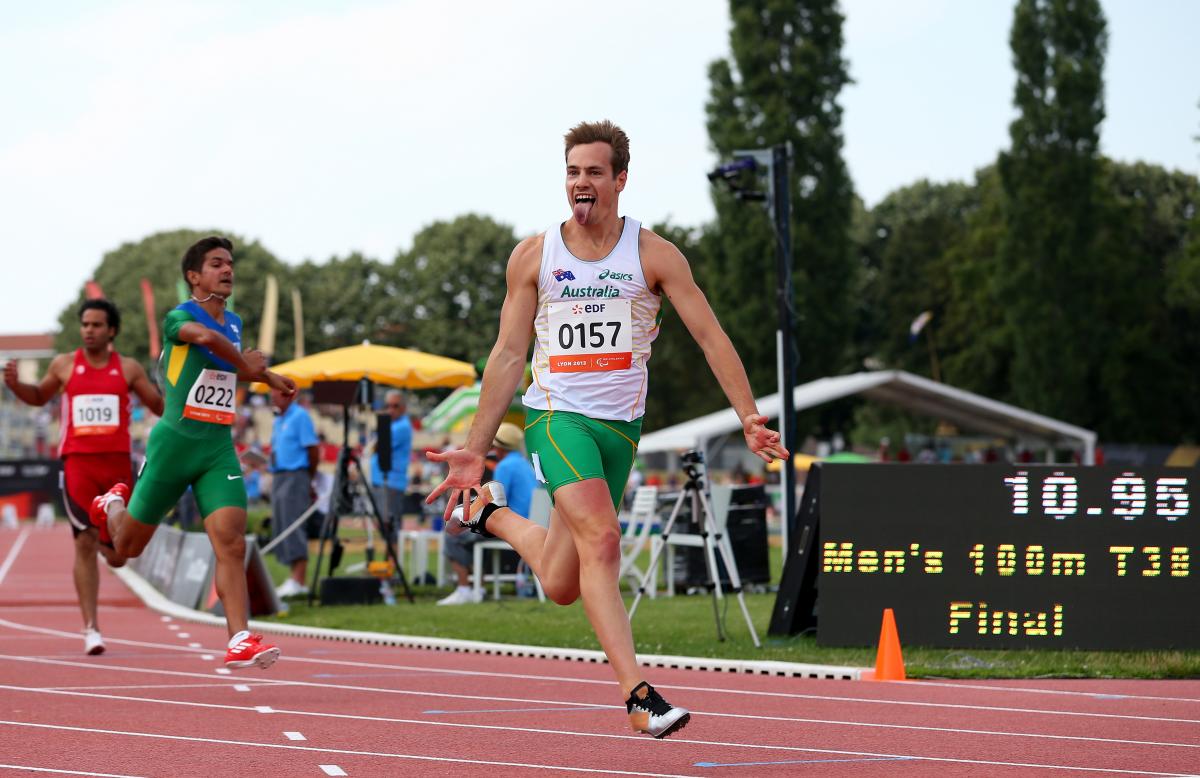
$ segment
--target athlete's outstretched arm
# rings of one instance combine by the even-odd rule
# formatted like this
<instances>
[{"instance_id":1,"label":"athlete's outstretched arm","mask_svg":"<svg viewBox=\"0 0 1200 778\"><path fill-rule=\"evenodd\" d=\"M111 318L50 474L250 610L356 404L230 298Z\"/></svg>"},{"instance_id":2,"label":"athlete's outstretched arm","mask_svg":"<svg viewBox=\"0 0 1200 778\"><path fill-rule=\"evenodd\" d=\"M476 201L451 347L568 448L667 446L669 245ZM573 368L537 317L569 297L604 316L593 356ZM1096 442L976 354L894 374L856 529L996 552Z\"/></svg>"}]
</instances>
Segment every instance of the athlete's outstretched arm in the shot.
<instances>
[{"instance_id":1,"label":"athlete's outstretched arm","mask_svg":"<svg viewBox=\"0 0 1200 778\"><path fill-rule=\"evenodd\" d=\"M450 490L446 513L447 519L460 498L470 501L470 491L479 487L483 471L484 458L524 372L537 306L537 283L543 240L539 237L525 239L514 250L506 270L507 293L501 309L498 336L485 367L478 407L464 449L444 453L430 452L427 456L430 460L446 462L449 466L448 477L428 495L427 503L431 503L446 490Z\"/></svg>"},{"instance_id":2,"label":"athlete's outstretched arm","mask_svg":"<svg viewBox=\"0 0 1200 778\"><path fill-rule=\"evenodd\" d=\"M181 325L177 336L180 341L207 347L214 355L236 367L240 380L267 382L265 356L257 350L239 351L227 337L193 320Z\"/></svg>"},{"instance_id":3,"label":"athlete's outstretched arm","mask_svg":"<svg viewBox=\"0 0 1200 778\"><path fill-rule=\"evenodd\" d=\"M31 384L19 381L16 361L10 361L5 364L4 373L4 381L6 385L18 398L29 405L38 406L44 405L64 386L60 375L65 369L69 370L72 355L60 354L55 356L47 370L46 374L38 384Z\"/></svg>"},{"instance_id":4,"label":"athlete's outstretched arm","mask_svg":"<svg viewBox=\"0 0 1200 778\"><path fill-rule=\"evenodd\" d=\"M656 285L668 297L691 334L703 351L713 373L743 425L744 436L751 451L768 463L775 458L786 458L788 453L781 445L779 433L766 428L767 418L759 413L742 361L717 319L703 292L696 284L687 261L673 244L647 231L643 231L641 246L647 269L647 280L653 289Z\"/></svg>"},{"instance_id":5,"label":"athlete's outstretched arm","mask_svg":"<svg viewBox=\"0 0 1200 778\"><path fill-rule=\"evenodd\" d=\"M127 357L122 357L123 367L129 386L137 395L145 407L153 414L161 417L164 405L163 397L154 384L150 380L145 370L137 361Z\"/></svg>"}]
</instances>

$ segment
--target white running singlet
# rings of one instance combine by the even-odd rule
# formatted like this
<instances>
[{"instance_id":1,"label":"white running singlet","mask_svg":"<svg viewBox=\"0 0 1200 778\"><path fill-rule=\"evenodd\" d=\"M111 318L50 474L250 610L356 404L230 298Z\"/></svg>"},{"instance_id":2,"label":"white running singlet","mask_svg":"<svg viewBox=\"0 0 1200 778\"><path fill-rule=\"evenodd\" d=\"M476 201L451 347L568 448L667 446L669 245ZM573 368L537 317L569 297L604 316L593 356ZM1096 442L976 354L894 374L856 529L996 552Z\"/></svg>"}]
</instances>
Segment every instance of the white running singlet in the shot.
<instances>
[{"instance_id":1,"label":"white running singlet","mask_svg":"<svg viewBox=\"0 0 1200 778\"><path fill-rule=\"evenodd\" d=\"M532 366L533 379L522 400L528 408L576 412L595 419L632 421L644 415L651 344L659 332L661 298L649 290L643 274L639 250L640 223L626 216L620 239L607 257L599 260L580 260L569 252L562 237L560 224L545 233L538 283L538 308L535 320L535 344Z\"/></svg>"}]
</instances>

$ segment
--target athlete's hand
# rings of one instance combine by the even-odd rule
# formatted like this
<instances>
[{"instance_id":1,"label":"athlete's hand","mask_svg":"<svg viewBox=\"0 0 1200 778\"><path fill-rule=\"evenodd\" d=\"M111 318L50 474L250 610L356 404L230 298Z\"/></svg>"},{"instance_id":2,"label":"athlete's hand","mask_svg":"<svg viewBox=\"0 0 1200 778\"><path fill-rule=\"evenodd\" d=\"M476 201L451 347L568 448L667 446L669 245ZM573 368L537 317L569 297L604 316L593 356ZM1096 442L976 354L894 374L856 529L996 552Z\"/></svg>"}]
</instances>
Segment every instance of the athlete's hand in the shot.
<instances>
[{"instance_id":1,"label":"athlete's hand","mask_svg":"<svg viewBox=\"0 0 1200 778\"><path fill-rule=\"evenodd\" d=\"M289 377L274 373L270 371L266 371L267 384L273 389L280 391L286 397L293 397L297 391L297 387L294 380Z\"/></svg>"},{"instance_id":2,"label":"athlete's hand","mask_svg":"<svg viewBox=\"0 0 1200 778\"><path fill-rule=\"evenodd\" d=\"M16 360L9 360L4 367L4 381L5 385L14 390L18 382L18 372Z\"/></svg>"},{"instance_id":3,"label":"athlete's hand","mask_svg":"<svg viewBox=\"0 0 1200 778\"><path fill-rule=\"evenodd\" d=\"M769 463L774 459L786 459L789 455L787 450L781 445L781 436L779 432L768 429L765 425L768 420L766 416L750 414L743 421L743 430L747 445L752 452L765 462Z\"/></svg>"},{"instance_id":4,"label":"athlete's hand","mask_svg":"<svg viewBox=\"0 0 1200 778\"><path fill-rule=\"evenodd\" d=\"M260 351L256 349L249 349L242 353L243 360L245 360L247 373L251 376L257 377L261 376L265 373L267 366L267 361L265 355Z\"/></svg>"},{"instance_id":5,"label":"athlete's hand","mask_svg":"<svg viewBox=\"0 0 1200 778\"><path fill-rule=\"evenodd\" d=\"M478 492L481 487L481 481L484 469L484 456L466 449L459 449L447 452L427 452L426 456L431 461L448 463L449 471L446 477L426 498L426 503L431 504L443 493L450 489L444 516L444 520L448 521L455 506L462 502L465 512L469 507L473 492Z\"/></svg>"}]
</instances>

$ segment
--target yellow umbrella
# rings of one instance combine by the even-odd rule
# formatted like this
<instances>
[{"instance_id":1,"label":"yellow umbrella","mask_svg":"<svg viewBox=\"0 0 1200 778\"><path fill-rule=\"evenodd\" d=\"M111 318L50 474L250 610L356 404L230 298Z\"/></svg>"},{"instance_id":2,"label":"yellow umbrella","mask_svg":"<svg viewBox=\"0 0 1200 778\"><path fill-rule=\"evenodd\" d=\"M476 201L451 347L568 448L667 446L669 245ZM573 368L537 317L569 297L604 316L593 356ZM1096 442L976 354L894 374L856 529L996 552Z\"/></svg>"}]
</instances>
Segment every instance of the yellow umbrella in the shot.
<instances>
[{"instance_id":1,"label":"yellow umbrella","mask_svg":"<svg viewBox=\"0 0 1200 778\"><path fill-rule=\"evenodd\" d=\"M364 377L378 384L415 389L438 387L454 387L472 385L476 378L476 372L472 364L415 350L376 345L364 341L361 345L339 348L314 354L295 360L271 366L273 372L293 379L299 388L309 388L314 381L356 381ZM260 392L269 391L265 384L253 383L251 389Z\"/></svg>"}]
</instances>

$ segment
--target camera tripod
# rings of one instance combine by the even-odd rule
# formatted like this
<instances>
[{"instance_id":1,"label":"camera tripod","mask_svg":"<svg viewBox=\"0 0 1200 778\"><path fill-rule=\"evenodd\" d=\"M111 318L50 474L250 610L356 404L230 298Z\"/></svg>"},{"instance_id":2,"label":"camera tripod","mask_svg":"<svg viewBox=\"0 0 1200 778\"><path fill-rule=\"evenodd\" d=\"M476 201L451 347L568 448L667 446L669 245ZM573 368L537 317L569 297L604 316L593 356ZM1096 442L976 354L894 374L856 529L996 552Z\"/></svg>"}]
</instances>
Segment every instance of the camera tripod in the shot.
<instances>
[{"instance_id":1,"label":"camera tripod","mask_svg":"<svg viewBox=\"0 0 1200 778\"><path fill-rule=\"evenodd\" d=\"M385 556L394 563L395 576L403 586L406 598L411 603L415 601L410 589L394 544L394 540L380 513L373 493L367 485L366 475L358 458L349 447L349 409L343 407L344 443L339 453L336 472L330 502L330 509L322 524L316 563L308 596L308 604L312 605L321 577L321 568L327 542L331 542L329 561L330 574L339 566L344 549L337 535L341 516L356 513L356 503L365 506L364 516L367 522L373 522L385 544ZM373 553L372 542L368 540L367 554L369 562ZM353 464L357 478L351 478L350 468ZM381 587L390 587L390 582L386 580L381 583ZM370 525L368 524L368 537L370 537Z\"/></svg>"},{"instance_id":2,"label":"camera tripod","mask_svg":"<svg viewBox=\"0 0 1200 778\"><path fill-rule=\"evenodd\" d=\"M718 602L724 597L716 556L719 551L730 581L730 591L736 594L755 648L762 648L745 602L739 572L727 538L716 525L701 469L704 460L700 452L694 451L683 454L684 471L688 477L662 530L660 541L650 560L629 610L628 617L632 621L641 598L646 592L649 581L654 578L661 555L668 545L670 535L685 502L690 499L691 515L701 538L707 576L706 586L711 592L718 639L724 641L726 637Z\"/></svg>"}]
</instances>

